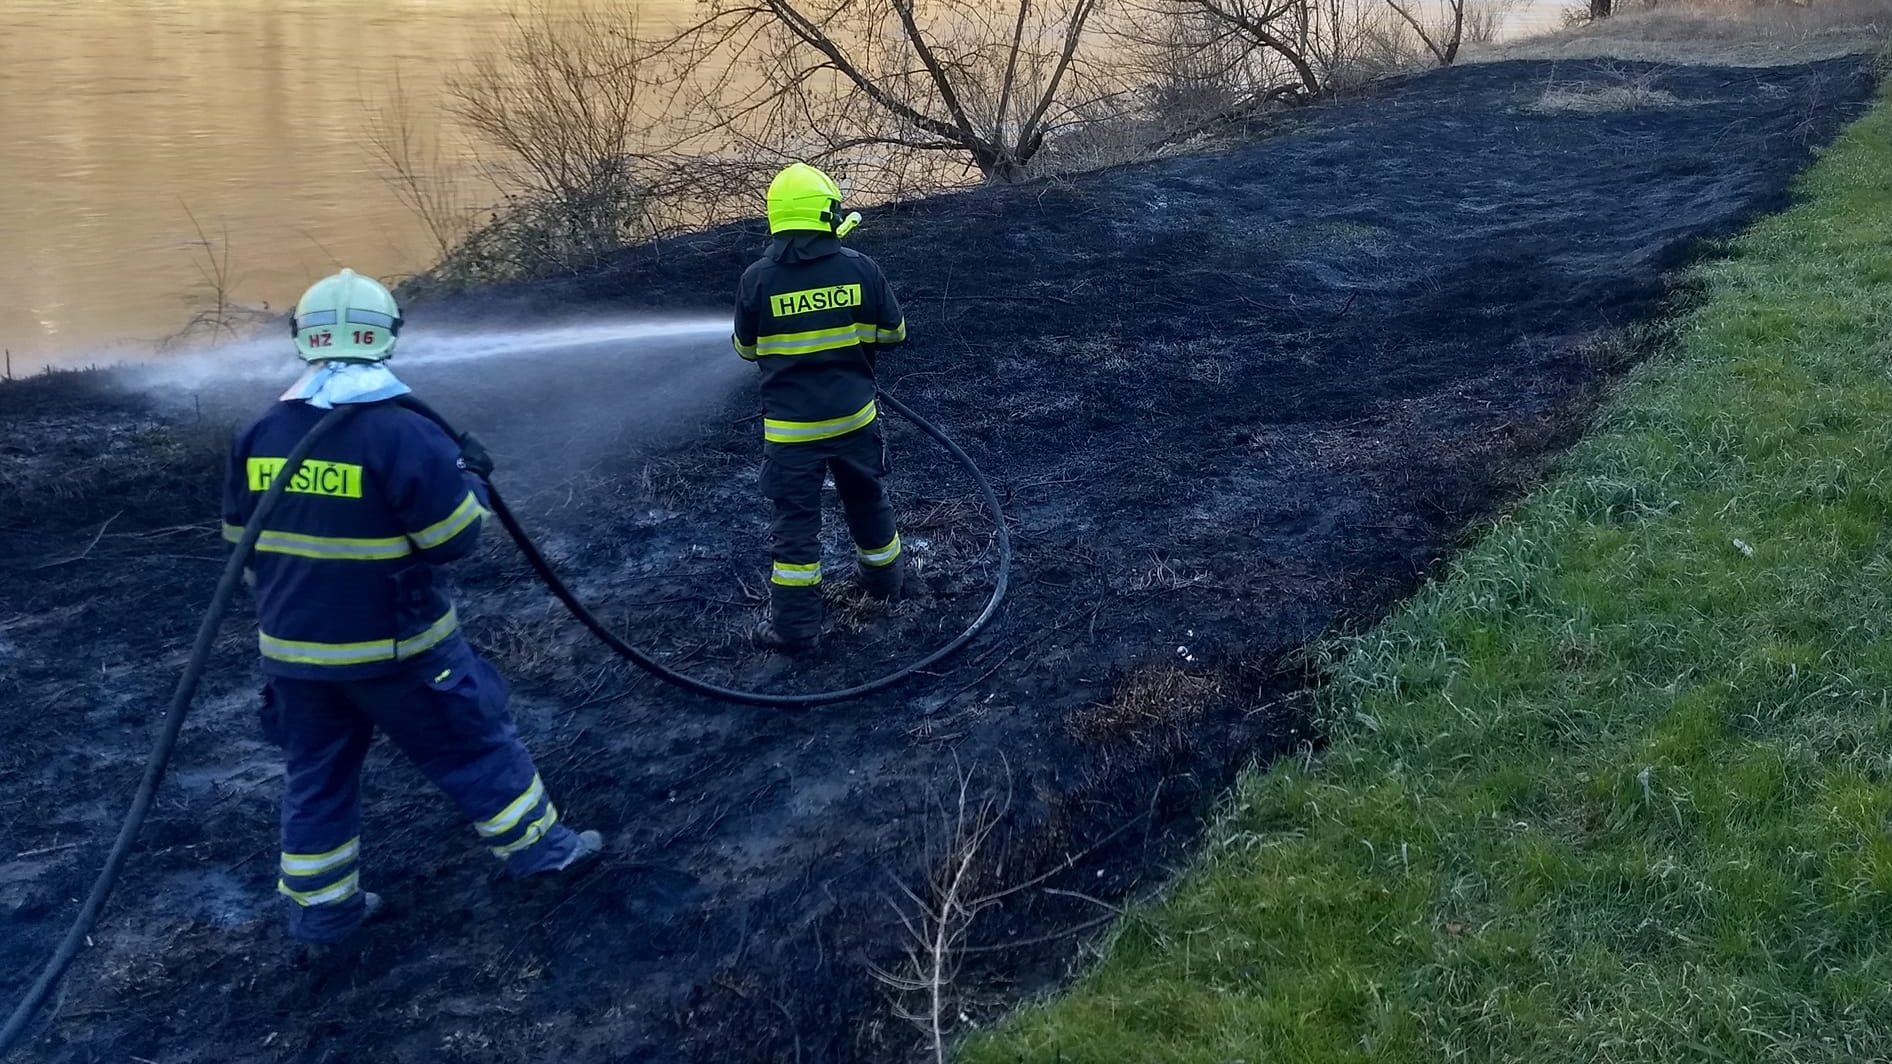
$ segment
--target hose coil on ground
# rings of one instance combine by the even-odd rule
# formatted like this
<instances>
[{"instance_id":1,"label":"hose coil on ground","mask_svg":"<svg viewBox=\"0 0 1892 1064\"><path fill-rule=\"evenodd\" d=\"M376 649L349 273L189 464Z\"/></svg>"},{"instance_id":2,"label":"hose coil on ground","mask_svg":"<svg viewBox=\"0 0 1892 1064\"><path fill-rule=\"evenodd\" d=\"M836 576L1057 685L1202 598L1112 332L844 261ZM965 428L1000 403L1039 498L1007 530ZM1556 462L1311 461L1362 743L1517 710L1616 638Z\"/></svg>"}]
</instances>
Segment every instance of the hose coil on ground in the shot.
<instances>
[{"instance_id":1,"label":"hose coil on ground","mask_svg":"<svg viewBox=\"0 0 1892 1064\"><path fill-rule=\"evenodd\" d=\"M583 625L620 656L663 681L705 697L738 704L783 708L807 708L854 699L888 688L955 653L977 636L995 616L1009 583L1012 549L1008 527L995 491L968 455L939 429L890 394L880 393L881 401L943 447L970 476L994 524L999 550L999 563L992 593L982 611L958 636L922 658L886 674L846 688L822 692L798 693L754 692L717 685L668 667L624 641L583 604L561 579L489 479L487 483L492 510L540 579ZM460 434L438 413L418 400L403 396L399 403L430 419L456 439Z\"/></svg>"},{"instance_id":2,"label":"hose coil on ground","mask_svg":"<svg viewBox=\"0 0 1892 1064\"><path fill-rule=\"evenodd\" d=\"M258 502L226 564L196 636L190 658L174 690L161 735L155 743L133 801L105 863L74 921L39 975L0 1030L0 1058L12 1052L55 985L76 958L98 920L143 826L181 732L184 718L204 670L223 619L263 525L316 444L360 408L342 404L321 418L287 455L283 467ZM994 617L1008 586L1012 554L1009 532L997 495L966 453L937 428L895 398L882 393L881 400L938 443L968 472L994 521L999 550L999 566L991 596L976 619L954 639L911 664L861 684L834 691L793 694L753 692L719 686L672 669L626 643L599 620L562 581L489 480L487 484L494 512L542 581L581 622L615 652L667 683L713 699L755 706L804 708L848 700L886 689L958 651L979 634ZM433 421L457 439L459 434L435 411L409 396L398 401Z\"/></svg>"}]
</instances>

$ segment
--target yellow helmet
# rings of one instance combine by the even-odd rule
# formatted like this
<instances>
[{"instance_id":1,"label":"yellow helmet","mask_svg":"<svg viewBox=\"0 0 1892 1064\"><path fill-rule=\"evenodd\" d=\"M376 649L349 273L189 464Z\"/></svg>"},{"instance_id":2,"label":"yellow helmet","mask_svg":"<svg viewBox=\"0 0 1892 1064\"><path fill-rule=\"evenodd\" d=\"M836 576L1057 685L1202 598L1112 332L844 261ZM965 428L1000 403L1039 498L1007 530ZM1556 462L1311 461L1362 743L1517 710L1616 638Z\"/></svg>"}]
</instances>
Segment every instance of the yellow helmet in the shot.
<instances>
[{"instance_id":1,"label":"yellow helmet","mask_svg":"<svg viewBox=\"0 0 1892 1064\"><path fill-rule=\"evenodd\" d=\"M377 280L345 269L313 284L300 298L290 323L299 354L305 361L380 362L391 356L402 322L398 305L389 290Z\"/></svg>"},{"instance_id":2,"label":"yellow helmet","mask_svg":"<svg viewBox=\"0 0 1892 1064\"><path fill-rule=\"evenodd\" d=\"M772 180L767 191L767 212L771 234L793 231L835 232L843 220L839 212L842 195L837 183L822 171L805 163L797 162L781 170Z\"/></svg>"}]
</instances>

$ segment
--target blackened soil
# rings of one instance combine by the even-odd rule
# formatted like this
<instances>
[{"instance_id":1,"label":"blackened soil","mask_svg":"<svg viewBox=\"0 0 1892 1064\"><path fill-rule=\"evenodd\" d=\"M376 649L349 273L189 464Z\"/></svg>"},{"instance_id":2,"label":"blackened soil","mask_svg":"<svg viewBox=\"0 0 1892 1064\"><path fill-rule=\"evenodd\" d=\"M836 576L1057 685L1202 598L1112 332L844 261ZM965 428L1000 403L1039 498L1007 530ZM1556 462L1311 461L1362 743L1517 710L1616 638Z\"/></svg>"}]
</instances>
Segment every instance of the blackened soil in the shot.
<instances>
[{"instance_id":1,"label":"blackened soil","mask_svg":"<svg viewBox=\"0 0 1892 1064\"><path fill-rule=\"evenodd\" d=\"M1107 906L1159 883L1235 769L1303 743L1295 651L1324 632L1381 615L1572 436L1633 335L1672 295L1672 271L1713 239L1784 203L1791 177L1872 92L1864 63L1838 61L1794 68L1654 70L1520 63L1455 68L1325 112L1306 132L1241 150L882 209L858 237L906 297L913 342L884 367L884 384L958 438L999 485L1019 547L1013 594L998 625L959 659L889 695L798 716L716 705L666 690L612 662L553 607L502 543L464 567L462 596L477 639L514 676L521 722L570 821L606 830L611 856L573 882L530 890L500 883L445 805L400 761L379 752L370 779L368 878L395 909L357 954L307 961L286 945L269 906L277 765L254 732L247 627L233 620L139 854L28 1059L182 1061L893 1060L913 1051L907 930L958 836L987 824L970 892L997 899L972 922L960 978L975 1016L1058 973ZM98 865L216 571L217 417L161 414L89 377L0 386L0 953L0 995L15 1000ZM758 615L764 558L752 386L744 379L659 433L583 429L576 408L637 410L645 382L734 356L707 340L653 362L616 350L496 391L436 374L441 405L496 435L514 495L577 585L657 652L717 680L801 689L851 683L938 642L977 612L996 558L967 482L906 425L891 428L904 533L918 568L915 602L878 612L835 583L830 650L795 676L743 649L739 633ZM750 226L634 251L598 274L482 299L484 313L554 317L608 310L716 311L761 240ZM1681 106L1601 115L1538 115L1525 107L1546 89L1647 74ZM473 307L418 309L416 332Z\"/></svg>"}]
</instances>

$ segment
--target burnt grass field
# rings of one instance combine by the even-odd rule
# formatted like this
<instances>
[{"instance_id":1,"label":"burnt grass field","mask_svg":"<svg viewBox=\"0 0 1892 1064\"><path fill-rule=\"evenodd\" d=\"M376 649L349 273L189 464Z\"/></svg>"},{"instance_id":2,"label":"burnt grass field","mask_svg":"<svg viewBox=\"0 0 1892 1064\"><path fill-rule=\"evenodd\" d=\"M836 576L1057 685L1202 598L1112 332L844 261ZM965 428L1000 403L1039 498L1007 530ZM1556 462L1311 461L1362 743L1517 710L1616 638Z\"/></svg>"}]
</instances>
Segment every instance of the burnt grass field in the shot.
<instances>
[{"instance_id":1,"label":"burnt grass field","mask_svg":"<svg viewBox=\"0 0 1892 1064\"><path fill-rule=\"evenodd\" d=\"M721 705L669 689L615 661L549 599L496 530L458 578L470 634L512 678L521 725L569 822L604 830L611 850L593 869L557 885L509 885L416 772L380 747L371 760L363 880L392 910L353 952L310 960L283 938L273 897L278 761L258 734L248 606L232 616L144 839L99 929L21 1059L41 1061L893 1061L920 1046L909 927L927 928L935 879L963 864L975 900L949 998L976 1023L1063 974L1115 905L1163 883L1238 769L1314 743L1305 697L1320 677L1300 650L1325 632L1371 623L1575 437L1607 382L1650 346L1685 262L1785 200L1792 176L1871 96L1869 64L1847 60L1767 70L1516 63L1453 68L1316 112L1297 131L1236 149L876 210L852 243L878 258L905 299L913 342L882 362L882 382L968 449L1002 495L1018 552L1003 614L965 653L885 695L799 714ZM108 374L70 374L0 385L0 946L0 996L10 1008L72 916L123 811L217 572L216 483L233 414L268 392L159 404ZM856 683L940 643L978 612L998 557L969 481L911 426L888 420L913 599L892 609L867 605L831 578L830 640L819 663L793 672L745 647L763 600L766 554L752 376L718 338L643 363L614 350L517 382L490 368L412 377L449 415L484 434L503 463L496 480L582 594L652 653L715 681L801 691ZM636 249L590 275L414 310L412 334L476 311L499 323L634 311L724 314L736 276L764 241L754 224ZM1680 101L1660 109L1546 115L1530 106L1549 89L1611 88L1635 77ZM639 397L653 380L728 379L651 430ZM831 562L848 557L832 520Z\"/></svg>"}]
</instances>

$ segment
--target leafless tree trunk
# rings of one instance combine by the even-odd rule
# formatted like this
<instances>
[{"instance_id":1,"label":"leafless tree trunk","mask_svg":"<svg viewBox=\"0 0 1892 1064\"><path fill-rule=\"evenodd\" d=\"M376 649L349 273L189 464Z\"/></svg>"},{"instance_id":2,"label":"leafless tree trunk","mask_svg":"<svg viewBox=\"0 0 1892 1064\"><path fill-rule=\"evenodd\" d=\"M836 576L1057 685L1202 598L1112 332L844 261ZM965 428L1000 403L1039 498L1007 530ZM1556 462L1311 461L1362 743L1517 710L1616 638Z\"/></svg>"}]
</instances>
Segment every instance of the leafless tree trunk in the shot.
<instances>
[{"instance_id":1,"label":"leafless tree trunk","mask_svg":"<svg viewBox=\"0 0 1892 1064\"><path fill-rule=\"evenodd\" d=\"M1608 18L1613 14L1613 0L1590 0L1589 5L1590 17L1594 20Z\"/></svg>"},{"instance_id":2,"label":"leafless tree trunk","mask_svg":"<svg viewBox=\"0 0 1892 1064\"><path fill-rule=\"evenodd\" d=\"M1391 8L1416 34L1440 66L1449 66L1455 61L1464 35L1466 0L1446 0L1448 14L1438 40L1412 12L1409 7L1398 0L1385 0ZM1591 0L1605 3L1609 0Z\"/></svg>"}]
</instances>

